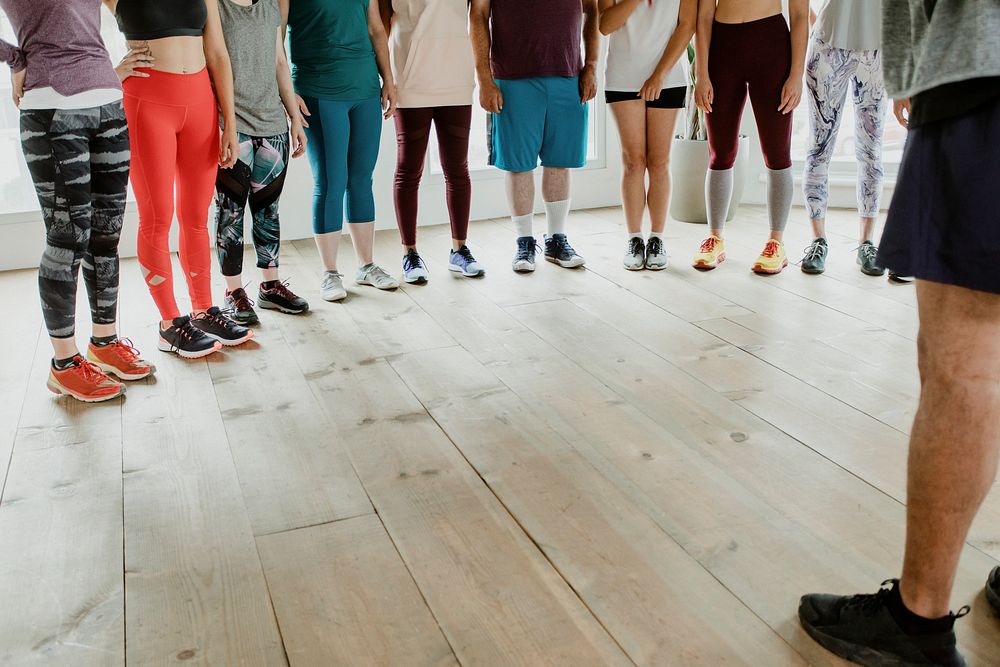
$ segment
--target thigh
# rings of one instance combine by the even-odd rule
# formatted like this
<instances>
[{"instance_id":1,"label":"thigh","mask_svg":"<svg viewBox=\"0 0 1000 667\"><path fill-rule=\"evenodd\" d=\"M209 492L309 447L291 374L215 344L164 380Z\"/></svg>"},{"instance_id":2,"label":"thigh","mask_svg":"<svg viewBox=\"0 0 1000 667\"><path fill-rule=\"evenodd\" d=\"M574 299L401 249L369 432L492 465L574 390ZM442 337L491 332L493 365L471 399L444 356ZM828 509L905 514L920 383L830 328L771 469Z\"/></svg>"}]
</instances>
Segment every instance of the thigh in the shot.
<instances>
[{"instance_id":1,"label":"thigh","mask_svg":"<svg viewBox=\"0 0 1000 667\"><path fill-rule=\"evenodd\" d=\"M377 162L380 145L383 118L380 98L375 97L368 100L356 103L349 112L348 173L349 180L359 177L366 181L370 181Z\"/></svg>"},{"instance_id":2,"label":"thigh","mask_svg":"<svg viewBox=\"0 0 1000 667\"><path fill-rule=\"evenodd\" d=\"M520 80L497 80L503 99L503 107L500 113L489 115L490 149L490 164L507 172L524 172L533 170L537 167L542 146L545 127L546 97L544 85L540 79L524 79Z\"/></svg>"},{"instance_id":3,"label":"thigh","mask_svg":"<svg viewBox=\"0 0 1000 667\"><path fill-rule=\"evenodd\" d=\"M791 57L789 44L787 49L778 49L774 52L779 55L766 66L756 68L748 83L749 96L753 109L765 163L770 170L781 170L791 167L791 137L793 113L781 113L780 109L782 90L789 75Z\"/></svg>"},{"instance_id":4,"label":"thigh","mask_svg":"<svg viewBox=\"0 0 1000 667\"><path fill-rule=\"evenodd\" d=\"M646 130L646 146L647 164L652 167L663 167L669 162L678 112L676 108L667 109L647 108L645 122Z\"/></svg>"},{"instance_id":5,"label":"thigh","mask_svg":"<svg viewBox=\"0 0 1000 667\"><path fill-rule=\"evenodd\" d=\"M304 130L307 140L306 153L311 169L314 181L317 185L325 184L326 178L325 168L326 160L324 140L325 140L325 131L320 110L320 103L318 99L309 97L302 97L311 114L307 119L308 125Z\"/></svg>"},{"instance_id":6,"label":"thigh","mask_svg":"<svg viewBox=\"0 0 1000 667\"><path fill-rule=\"evenodd\" d=\"M128 131L123 104L119 102L100 107L100 126L91 143L91 174L92 224L95 233L117 235L121 230L126 202L128 180L130 168L130 148Z\"/></svg>"},{"instance_id":7,"label":"thigh","mask_svg":"<svg viewBox=\"0 0 1000 667\"><path fill-rule=\"evenodd\" d=\"M451 171L458 168L467 170L472 118L472 105L441 107L435 109L433 121L439 149L439 154L444 170Z\"/></svg>"},{"instance_id":8,"label":"thigh","mask_svg":"<svg viewBox=\"0 0 1000 667\"><path fill-rule=\"evenodd\" d=\"M251 165L249 202L251 210L255 216L260 212L276 205L283 190L289 158L289 134L285 134L269 137L256 137L251 140L253 149Z\"/></svg>"},{"instance_id":9,"label":"thigh","mask_svg":"<svg viewBox=\"0 0 1000 667\"><path fill-rule=\"evenodd\" d=\"M402 167L421 172L426 155L434 113L434 108L408 108L397 109L394 119L397 140L398 164Z\"/></svg>"},{"instance_id":10,"label":"thigh","mask_svg":"<svg viewBox=\"0 0 1000 667\"><path fill-rule=\"evenodd\" d=\"M140 215L140 229L149 229L158 222L167 227L171 224L174 211L174 185L177 168L177 132L184 110L167 107L126 95L125 106L131 151L131 164L130 177Z\"/></svg>"},{"instance_id":11,"label":"thigh","mask_svg":"<svg viewBox=\"0 0 1000 667\"><path fill-rule=\"evenodd\" d=\"M946 284L919 280L917 284L917 296L920 321L920 362L922 375L936 371L950 375L960 374L970 378L986 379L995 385L1000 383L1000 293L989 293Z\"/></svg>"},{"instance_id":12,"label":"thigh","mask_svg":"<svg viewBox=\"0 0 1000 667\"><path fill-rule=\"evenodd\" d=\"M541 163L543 167L568 169L585 167L587 157L589 106L581 101L580 97L578 77L551 77L544 80L547 91L545 121L543 143L540 153Z\"/></svg>"},{"instance_id":13,"label":"thigh","mask_svg":"<svg viewBox=\"0 0 1000 667\"><path fill-rule=\"evenodd\" d=\"M623 161L645 159L647 149L646 106L643 100L637 99L612 103L608 105L619 132Z\"/></svg>"},{"instance_id":14,"label":"thigh","mask_svg":"<svg viewBox=\"0 0 1000 667\"><path fill-rule=\"evenodd\" d=\"M227 215L230 219L241 219L250 194L255 152L254 139L241 133L238 136L240 144L240 154L235 165L228 169L218 168L215 185L217 199L218 212L221 216L223 206L218 206L219 199L224 201Z\"/></svg>"},{"instance_id":15,"label":"thigh","mask_svg":"<svg viewBox=\"0 0 1000 667\"><path fill-rule=\"evenodd\" d=\"M880 157L887 101L887 93L885 87L881 62L881 55L879 51L862 51L856 55L856 66L853 73L853 99L856 111L856 140L859 145L864 144L867 150L874 150Z\"/></svg>"},{"instance_id":16,"label":"thigh","mask_svg":"<svg viewBox=\"0 0 1000 667\"><path fill-rule=\"evenodd\" d=\"M195 214L201 217L201 209L204 208L206 217L214 189L215 179L218 172L220 137L216 104L213 97L211 102L193 104L188 106L184 124L177 136L177 202L180 215Z\"/></svg>"},{"instance_id":17,"label":"thigh","mask_svg":"<svg viewBox=\"0 0 1000 667\"><path fill-rule=\"evenodd\" d=\"M814 41L807 61L806 72L806 101L809 111L809 121L812 132L811 148L813 152L824 154L832 153L846 98L855 67L849 56L850 52L830 47L818 41Z\"/></svg>"}]
</instances>

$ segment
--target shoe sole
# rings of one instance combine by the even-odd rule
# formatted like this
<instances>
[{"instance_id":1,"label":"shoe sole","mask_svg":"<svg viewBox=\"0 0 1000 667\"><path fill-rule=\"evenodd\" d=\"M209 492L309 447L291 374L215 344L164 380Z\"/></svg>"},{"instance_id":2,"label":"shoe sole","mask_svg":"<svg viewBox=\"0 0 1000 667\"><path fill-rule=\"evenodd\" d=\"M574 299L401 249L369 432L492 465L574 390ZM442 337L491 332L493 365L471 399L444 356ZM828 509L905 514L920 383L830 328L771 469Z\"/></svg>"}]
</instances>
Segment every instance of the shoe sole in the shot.
<instances>
[{"instance_id":1,"label":"shoe sole","mask_svg":"<svg viewBox=\"0 0 1000 667\"><path fill-rule=\"evenodd\" d=\"M644 266L646 270L656 271L660 271L664 270L668 268L668 264L658 265L648 265L648 264Z\"/></svg>"},{"instance_id":2,"label":"shoe sole","mask_svg":"<svg viewBox=\"0 0 1000 667\"><path fill-rule=\"evenodd\" d=\"M645 265L631 265L623 263L624 268L629 271L640 271L645 269Z\"/></svg>"},{"instance_id":3,"label":"shoe sole","mask_svg":"<svg viewBox=\"0 0 1000 667\"><path fill-rule=\"evenodd\" d=\"M546 261L557 264L563 268L578 268L585 265L585 259L575 260L560 260L556 258L549 257L545 257Z\"/></svg>"},{"instance_id":4,"label":"shoe sole","mask_svg":"<svg viewBox=\"0 0 1000 667\"><path fill-rule=\"evenodd\" d=\"M103 397L85 397L55 382L50 378L46 383L48 390L57 395L61 395L69 396L79 401L86 403L97 403L109 401L124 396L126 392L125 386L121 384L119 393Z\"/></svg>"},{"instance_id":5,"label":"shoe sole","mask_svg":"<svg viewBox=\"0 0 1000 667\"><path fill-rule=\"evenodd\" d=\"M458 267L453 268L449 265L449 271L455 274L459 274L463 277L474 278L483 276L485 274L485 270L481 270L477 272L468 272Z\"/></svg>"},{"instance_id":6,"label":"shoe sole","mask_svg":"<svg viewBox=\"0 0 1000 667\"><path fill-rule=\"evenodd\" d=\"M175 348L166 340L160 338L157 343L157 347L159 351L175 354L186 359L198 359L209 355L222 349L222 346L217 340L214 346L205 350L192 352Z\"/></svg>"},{"instance_id":7,"label":"shoe sole","mask_svg":"<svg viewBox=\"0 0 1000 667\"><path fill-rule=\"evenodd\" d=\"M910 278L902 278L895 276L890 275L888 279L891 282L895 284L910 284L914 282L914 279Z\"/></svg>"},{"instance_id":8,"label":"shoe sole","mask_svg":"<svg viewBox=\"0 0 1000 667\"><path fill-rule=\"evenodd\" d=\"M310 309L308 305L301 309L288 308L259 298L257 305L264 309L278 311L282 313L295 315L307 312ZM241 321L237 323L243 324Z\"/></svg>"},{"instance_id":9,"label":"shoe sole","mask_svg":"<svg viewBox=\"0 0 1000 667\"><path fill-rule=\"evenodd\" d=\"M530 273L536 271L536 264L532 263L524 263L522 264L516 264L512 266L513 271L519 273Z\"/></svg>"},{"instance_id":10,"label":"shoe sole","mask_svg":"<svg viewBox=\"0 0 1000 667\"><path fill-rule=\"evenodd\" d=\"M759 275L776 275L783 271L788 265L787 258L783 263L781 267L777 269L765 269L760 265L756 264L751 267L751 270L755 273Z\"/></svg>"},{"instance_id":11,"label":"shoe sole","mask_svg":"<svg viewBox=\"0 0 1000 667\"><path fill-rule=\"evenodd\" d=\"M234 322L242 326L247 326L257 324L259 324L259 318L255 315L248 318L237 317L234 313L233 315L227 315L228 318ZM262 303L258 302L261 307L266 308Z\"/></svg>"},{"instance_id":12,"label":"shoe sole","mask_svg":"<svg viewBox=\"0 0 1000 667\"><path fill-rule=\"evenodd\" d=\"M809 269L804 267L800 267L802 272L806 274L813 275L817 275L821 274L825 272L825 267L820 269Z\"/></svg>"},{"instance_id":13,"label":"shoe sole","mask_svg":"<svg viewBox=\"0 0 1000 667\"><path fill-rule=\"evenodd\" d=\"M138 381L154 375L156 370L154 368L143 374L129 374L122 371L112 365L99 362L91 358L87 360L96 365L107 375L113 375L122 380L127 381Z\"/></svg>"},{"instance_id":14,"label":"shoe sole","mask_svg":"<svg viewBox=\"0 0 1000 667\"><path fill-rule=\"evenodd\" d=\"M333 295L321 295L321 297L324 301L331 302L336 302L341 301L347 298L348 294L346 290L342 291L344 292Z\"/></svg>"},{"instance_id":15,"label":"shoe sole","mask_svg":"<svg viewBox=\"0 0 1000 667\"><path fill-rule=\"evenodd\" d=\"M408 279L404 278L404 282L407 284L416 285L424 285L428 283L428 278L424 277L413 279Z\"/></svg>"},{"instance_id":16,"label":"shoe sole","mask_svg":"<svg viewBox=\"0 0 1000 667\"><path fill-rule=\"evenodd\" d=\"M386 286L382 286L376 285L368 281L363 281L355 280L355 284L361 286L370 286L383 291L390 291L398 289L399 285L398 284Z\"/></svg>"},{"instance_id":17,"label":"shoe sole","mask_svg":"<svg viewBox=\"0 0 1000 667\"><path fill-rule=\"evenodd\" d=\"M867 270L862 266L860 261L856 262L859 266L862 273L869 276L878 277L884 276L886 272L884 268L879 271L873 271Z\"/></svg>"},{"instance_id":18,"label":"shoe sole","mask_svg":"<svg viewBox=\"0 0 1000 667\"><path fill-rule=\"evenodd\" d=\"M824 648L837 656L858 664L862 664L871 667L918 667L915 663L884 655L880 651L848 642L823 633L804 621L800 619L800 623L808 635ZM965 666L966 662L962 659L960 665Z\"/></svg>"},{"instance_id":19,"label":"shoe sole","mask_svg":"<svg viewBox=\"0 0 1000 667\"><path fill-rule=\"evenodd\" d=\"M205 335L227 347L235 347L243 344L254 338L254 334L253 330L248 330L247 334L241 338L237 339L225 339L217 335L206 332L203 332Z\"/></svg>"}]
</instances>

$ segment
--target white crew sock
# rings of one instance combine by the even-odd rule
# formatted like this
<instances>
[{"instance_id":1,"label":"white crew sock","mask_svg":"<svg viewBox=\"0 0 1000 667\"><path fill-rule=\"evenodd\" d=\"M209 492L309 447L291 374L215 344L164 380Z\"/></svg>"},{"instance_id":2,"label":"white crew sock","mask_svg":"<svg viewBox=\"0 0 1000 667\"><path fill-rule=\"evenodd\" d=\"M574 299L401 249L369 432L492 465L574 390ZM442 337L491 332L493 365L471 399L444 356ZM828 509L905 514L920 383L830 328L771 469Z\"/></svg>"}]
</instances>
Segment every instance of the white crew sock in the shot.
<instances>
[{"instance_id":1,"label":"white crew sock","mask_svg":"<svg viewBox=\"0 0 1000 667\"><path fill-rule=\"evenodd\" d=\"M567 222L571 201L568 199L563 201L553 202L544 202L546 213L548 235L552 236L556 234L565 234L566 220Z\"/></svg>"},{"instance_id":2,"label":"white crew sock","mask_svg":"<svg viewBox=\"0 0 1000 667\"><path fill-rule=\"evenodd\" d=\"M651 232L649 236L650 239L655 238L661 239L662 241L663 237L662 233L656 232Z\"/></svg>"},{"instance_id":3,"label":"white crew sock","mask_svg":"<svg viewBox=\"0 0 1000 667\"><path fill-rule=\"evenodd\" d=\"M643 236L641 232L636 232L638 233L629 233L628 237L630 239L629 240L637 238L639 239L643 239Z\"/></svg>"},{"instance_id":4,"label":"white crew sock","mask_svg":"<svg viewBox=\"0 0 1000 667\"><path fill-rule=\"evenodd\" d=\"M532 228L534 215L529 213L528 215L518 216L511 216L511 219L517 230L518 237L529 237L533 236L533 232Z\"/></svg>"}]
</instances>

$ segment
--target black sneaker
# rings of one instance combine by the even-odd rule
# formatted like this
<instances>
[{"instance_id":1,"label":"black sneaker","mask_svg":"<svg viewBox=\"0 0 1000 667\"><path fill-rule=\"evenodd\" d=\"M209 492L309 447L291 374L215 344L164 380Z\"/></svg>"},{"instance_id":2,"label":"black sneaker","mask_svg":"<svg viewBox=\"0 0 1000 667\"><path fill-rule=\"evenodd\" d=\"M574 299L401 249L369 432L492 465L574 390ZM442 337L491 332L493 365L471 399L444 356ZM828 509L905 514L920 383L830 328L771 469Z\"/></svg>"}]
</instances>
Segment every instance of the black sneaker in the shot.
<instances>
[{"instance_id":1,"label":"black sneaker","mask_svg":"<svg viewBox=\"0 0 1000 667\"><path fill-rule=\"evenodd\" d=\"M556 263L565 268L576 268L584 265L585 261L583 257L576 253L576 252L569 243L565 234L555 234L551 236L546 235L545 240L545 248L544 252L546 260L551 262Z\"/></svg>"},{"instance_id":2,"label":"black sneaker","mask_svg":"<svg viewBox=\"0 0 1000 667\"><path fill-rule=\"evenodd\" d=\"M225 315L240 325L249 325L258 323L259 319L253 307L254 303L249 297L243 288L239 288L230 292L227 290L224 303L225 307Z\"/></svg>"},{"instance_id":3,"label":"black sneaker","mask_svg":"<svg viewBox=\"0 0 1000 667\"><path fill-rule=\"evenodd\" d=\"M857 261L861 268L862 273L871 276L882 276L885 272L884 268L878 265L877 260L878 249L869 239L860 245L857 250L858 254Z\"/></svg>"},{"instance_id":4,"label":"black sneaker","mask_svg":"<svg viewBox=\"0 0 1000 667\"><path fill-rule=\"evenodd\" d=\"M894 272L889 271L888 280L894 283L903 284L909 284L914 282L914 277L910 276L902 276Z\"/></svg>"},{"instance_id":5,"label":"black sneaker","mask_svg":"<svg viewBox=\"0 0 1000 667\"><path fill-rule=\"evenodd\" d=\"M290 290L287 282L274 281L270 286L266 288L267 283L261 283L258 295L258 303L261 308L275 310L288 314L300 314L308 311L309 305L306 300L297 295Z\"/></svg>"},{"instance_id":6,"label":"black sneaker","mask_svg":"<svg viewBox=\"0 0 1000 667\"><path fill-rule=\"evenodd\" d=\"M533 236L526 236L517 238L517 251L514 259L512 263L512 267L515 272L533 272L535 269L535 262L536 250L538 247L536 240Z\"/></svg>"},{"instance_id":7,"label":"black sneaker","mask_svg":"<svg viewBox=\"0 0 1000 667\"><path fill-rule=\"evenodd\" d=\"M992 572L988 580L985 591L986 597L988 601L997 614L1000 614L1000 567L996 567Z\"/></svg>"},{"instance_id":8,"label":"black sneaker","mask_svg":"<svg viewBox=\"0 0 1000 667\"><path fill-rule=\"evenodd\" d=\"M932 634L907 633L893 614L892 606L902 606L898 590L898 580L886 581L878 593L871 595L839 596L814 594L804 596L800 601L799 616L802 627L818 643L836 655L856 663L873 667L905 667L921 665L934 665L946 667L963 667L967 663L958 651L954 625L955 620L967 614L968 607L937 621L929 621L939 625ZM891 582L892 588L884 587Z\"/></svg>"},{"instance_id":9,"label":"black sneaker","mask_svg":"<svg viewBox=\"0 0 1000 667\"><path fill-rule=\"evenodd\" d=\"M808 274L822 274L825 270L825 265L828 252L828 244L826 238L820 237L812 242L805 250L804 256L800 264L801 271Z\"/></svg>"},{"instance_id":10,"label":"black sneaker","mask_svg":"<svg viewBox=\"0 0 1000 667\"><path fill-rule=\"evenodd\" d=\"M202 331L206 336L219 342L226 346L237 346L253 338L253 331L234 322L223 315L220 308L213 306L203 313L195 316L191 319L192 326Z\"/></svg>"},{"instance_id":11,"label":"black sneaker","mask_svg":"<svg viewBox=\"0 0 1000 667\"><path fill-rule=\"evenodd\" d=\"M174 353L184 358L193 359L201 358L221 349L221 344L208 336L200 329L194 326L190 316L183 316L174 319L171 326L165 330L161 329L158 342L158 349L161 351Z\"/></svg>"}]
</instances>

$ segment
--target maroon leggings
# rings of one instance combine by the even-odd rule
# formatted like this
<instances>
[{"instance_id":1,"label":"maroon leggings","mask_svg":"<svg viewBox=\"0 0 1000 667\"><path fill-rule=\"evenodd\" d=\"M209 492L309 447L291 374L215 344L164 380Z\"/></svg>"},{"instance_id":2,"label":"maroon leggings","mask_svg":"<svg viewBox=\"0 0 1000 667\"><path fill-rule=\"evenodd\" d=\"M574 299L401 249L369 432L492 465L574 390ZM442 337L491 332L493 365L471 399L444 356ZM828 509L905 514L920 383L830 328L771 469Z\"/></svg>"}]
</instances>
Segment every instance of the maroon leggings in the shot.
<instances>
[{"instance_id":1,"label":"maroon leggings","mask_svg":"<svg viewBox=\"0 0 1000 667\"><path fill-rule=\"evenodd\" d=\"M773 171L792 167L790 152L792 123L792 113L782 114L779 109L782 88L791 70L791 45L789 29L782 14L741 24L713 23L709 55L709 74L714 90L713 112L706 116L711 159L710 169L725 170L733 167L737 155L740 125L748 94L752 105L766 166Z\"/></svg>"},{"instance_id":2,"label":"maroon leggings","mask_svg":"<svg viewBox=\"0 0 1000 667\"><path fill-rule=\"evenodd\" d=\"M403 245L416 246L416 232L418 213L418 194L426 156L432 122L435 127L446 185L446 192L453 239L466 240L469 222L471 201L471 183L468 165L468 155L472 110L470 106L397 109L395 116L398 148L398 155L394 186L394 195L397 220Z\"/></svg>"}]
</instances>

